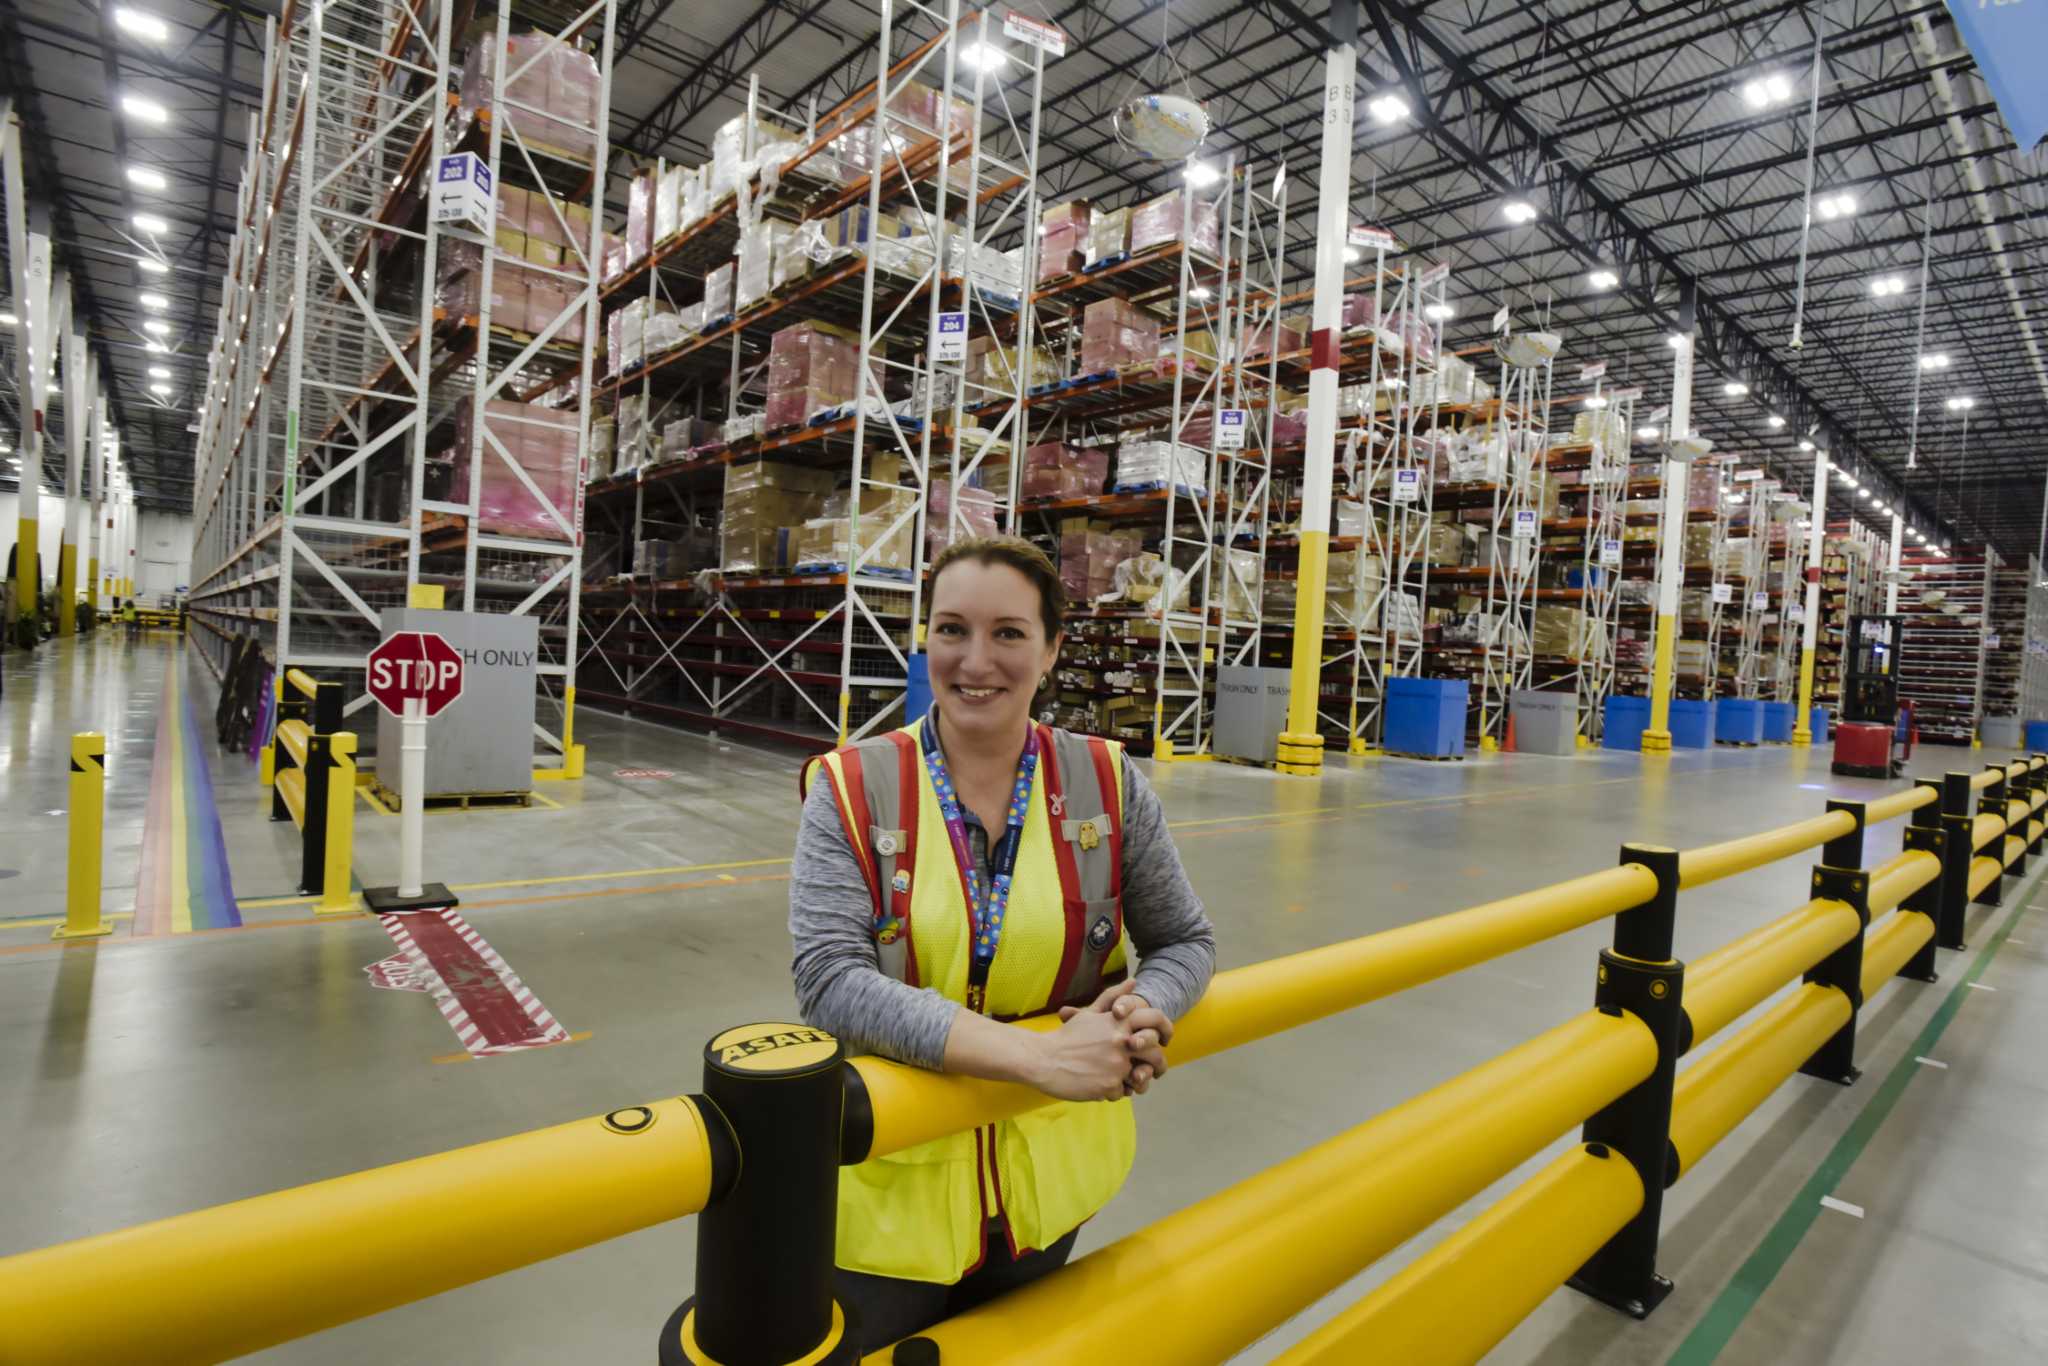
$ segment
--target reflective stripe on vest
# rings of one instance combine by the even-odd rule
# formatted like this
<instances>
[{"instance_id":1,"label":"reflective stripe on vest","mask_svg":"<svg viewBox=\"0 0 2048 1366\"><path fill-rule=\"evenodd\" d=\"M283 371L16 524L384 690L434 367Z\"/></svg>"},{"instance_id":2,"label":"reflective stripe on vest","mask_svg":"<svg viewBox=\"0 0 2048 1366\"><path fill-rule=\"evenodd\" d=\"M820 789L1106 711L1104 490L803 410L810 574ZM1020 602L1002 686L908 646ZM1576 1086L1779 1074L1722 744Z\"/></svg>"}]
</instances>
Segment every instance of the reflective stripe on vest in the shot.
<instances>
[{"instance_id":1,"label":"reflective stripe on vest","mask_svg":"<svg viewBox=\"0 0 2048 1366\"><path fill-rule=\"evenodd\" d=\"M1135 1152L1135 1124L1128 1101L1055 1104L842 1171L838 1252L840 1266L885 1275L950 1284L979 1264L986 1218L1003 1213L1017 1250L1046 1247L1100 1208L1120 1187ZM1131 961L1120 908L1122 753L1111 743L1041 727L1042 763L1025 824L1003 935L988 981L988 1012L1012 1020L1090 1001ZM918 750L921 723L826 755L822 770L832 781L843 825L875 896L878 962L884 973L964 1001L973 930L938 804Z\"/></svg>"}]
</instances>

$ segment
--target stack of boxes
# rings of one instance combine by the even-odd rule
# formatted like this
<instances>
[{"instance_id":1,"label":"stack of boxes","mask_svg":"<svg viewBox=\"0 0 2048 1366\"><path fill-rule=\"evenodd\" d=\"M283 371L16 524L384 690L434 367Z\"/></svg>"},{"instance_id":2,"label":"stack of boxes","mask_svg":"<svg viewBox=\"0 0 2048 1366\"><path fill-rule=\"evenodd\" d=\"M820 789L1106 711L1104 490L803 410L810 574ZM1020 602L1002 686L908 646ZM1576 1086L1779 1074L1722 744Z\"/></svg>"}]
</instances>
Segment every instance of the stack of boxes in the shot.
<instances>
[{"instance_id":1,"label":"stack of boxes","mask_svg":"<svg viewBox=\"0 0 2048 1366\"><path fill-rule=\"evenodd\" d=\"M862 575L879 573L907 578L914 568L915 518L908 515L917 503L914 490L892 486L863 485L860 491L859 543ZM794 533L790 557L792 566L800 571L847 571L856 559L851 516L851 490L841 490L826 498L818 516L806 520Z\"/></svg>"},{"instance_id":2,"label":"stack of boxes","mask_svg":"<svg viewBox=\"0 0 2048 1366\"><path fill-rule=\"evenodd\" d=\"M1097 495L1103 491L1108 475L1108 453L1102 448L1079 449L1053 442L1038 444L1026 450L1020 500L1081 498Z\"/></svg>"},{"instance_id":3,"label":"stack of boxes","mask_svg":"<svg viewBox=\"0 0 2048 1366\"><path fill-rule=\"evenodd\" d=\"M996 494L990 490L969 486L956 489L950 480L936 477L931 481L927 517L926 557L933 557L952 543L954 537L953 524L956 512L965 529L960 534L967 537L994 535L998 531Z\"/></svg>"},{"instance_id":4,"label":"stack of boxes","mask_svg":"<svg viewBox=\"0 0 2048 1366\"><path fill-rule=\"evenodd\" d=\"M1071 516L1061 520L1058 561L1062 582L1071 605L1084 606L1110 594L1117 589L1117 566L1140 555L1143 534L1136 528L1115 528L1102 520Z\"/></svg>"},{"instance_id":5,"label":"stack of boxes","mask_svg":"<svg viewBox=\"0 0 2048 1366\"><path fill-rule=\"evenodd\" d=\"M1086 201L1072 201L1047 208L1041 216L1037 282L1041 284L1053 279L1080 271L1087 261L1092 213Z\"/></svg>"},{"instance_id":6,"label":"stack of boxes","mask_svg":"<svg viewBox=\"0 0 2048 1366\"><path fill-rule=\"evenodd\" d=\"M1117 450L1116 491L1148 491L1174 485L1189 497L1206 496L1208 484L1208 454L1201 449L1181 443L1155 440L1124 441Z\"/></svg>"},{"instance_id":7,"label":"stack of boxes","mask_svg":"<svg viewBox=\"0 0 2048 1366\"><path fill-rule=\"evenodd\" d=\"M1160 356L1159 320L1136 305L1116 297L1091 302L1084 311L1080 367L1081 375L1092 375L1119 370L1126 366L1155 363Z\"/></svg>"},{"instance_id":8,"label":"stack of boxes","mask_svg":"<svg viewBox=\"0 0 2048 1366\"><path fill-rule=\"evenodd\" d=\"M576 415L535 405L493 400L486 405L478 487L478 524L487 533L562 541L572 540L579 479ZM455 466L449 501L467 504L473 491L469 455L473 433L474 405L466 402L457 405ZM538 500L506 460L516 463L540 493Z\"/></svg>"},{"instance_id":9,"label":"stack of boxes","mask_svg":"<svg viewBox=\"0 0 2048 1366\"><path fill-rule=\"evenodd\" d=\"M727 574L764 575L783 571L790 563L791 531L819 512L834 483L833 472L772 461L761 461L727 466L723 507L720 520L720 566Z\"/></svg>"},{"instance_id":10,"label":"stack of boxes","mask_svg":"<svg viewBox=\"0 0 2048 1366\"><path fill-rule=\"evenodd\" d=\"M538 336L566 312L570 314L551 340L559 345L581 345L584 329L583 310L570 308L577 292L572 281L547 272L576 271L580 258L570 244L572 233L584 251L588 249L589 208L551 199L547 195L500 183L497 189L494 230L495 256L492 268L490 311L492 326ZM482 251L472 243L452 242L442 254L436 282L436 303L452 317L476 317L482 315Z\"/></svg>"},{"instance_id":11,"label":"stack of boxes","mask_svg":"<svg viewBox=\"0 0 2048 1366\"><path fill-rule=\"evenodd\" d=\"M1087 237L1086 264L1091 269L1127 254L1130 248L1130 209L1124 209L1094 211L1090 219Z\"/></svg>"},{"instance_id":12,"label":"stack of boxes","mask_svg":"<svg viewBox=\"0 0 2048 1366\"><path fill-rule=\"evenodd\" d=\"M1168 243L1182 240L1184 231L1187 246L1196 253L1214 259L1219 255L1219 217L1217 205L1177 189L1137 207L1130 212L1127 249L1134 254ZM1183 196L1189 197L1184 208Z\"/></svg>"},{"instance_id":13,"label":"stack of boxes","mask_svg":"<svg viewBox=\"0 0 2048 1366\"><path fill-rule=\"evenodd\" d=\"M842 328L819 322L807 322L781 329L771 337L764 430L773 432L806 425L813 415L851 401L855 393L859 352L857 336Z\"/></svg>"},{"instance_id":14,"label":"stack of boxes","mask_svg":"<svg viewBox=\"0 0 2048 1366\"><path fill-rule=\"evenodd\" d=\"M501 55L494 40L488 37L471 46L458 96L462 113L476 117L498 108L500 70L517 73L503 94L509 102L502 107L508 131L515 130L529 149L588 164L594 157L595 132L608 112L599 108L601 82L596 58L548 35L533 33L510 36Z\"/></svg>"}]
</instances>

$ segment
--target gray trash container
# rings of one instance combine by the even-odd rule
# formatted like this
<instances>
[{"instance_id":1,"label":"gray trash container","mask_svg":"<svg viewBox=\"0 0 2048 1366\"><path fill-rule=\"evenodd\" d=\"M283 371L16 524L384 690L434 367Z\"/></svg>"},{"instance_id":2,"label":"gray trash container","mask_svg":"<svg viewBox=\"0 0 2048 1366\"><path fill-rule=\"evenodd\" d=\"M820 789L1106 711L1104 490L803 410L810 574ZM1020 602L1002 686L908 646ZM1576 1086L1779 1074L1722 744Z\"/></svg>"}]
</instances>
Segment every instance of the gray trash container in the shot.
<instances>
[{"instance_id":1,"label":"gray trash container","mask_svg":"<svg viewBox=\"0 0 2048 1366\"><path fill-rule=\"evenodd\" d=\"M1515 732L1515 747L1518 752L1560 755L1576 754L1577 709L1575 693L1526 690L1513 693L1510 700Z\"/></svg>"},{"instance_id":2,"label":"gray trash container","mask_svg":"<svg viewBox=\"0 0 2048 1366\"><path fill-rule=\"evenodd\" d=\"M2017 750L2023 747L2021 722L2017 716L1986 716L1981 720L1980 737L1983 744L1988 747Z\"/></svg>"}]
</instances>

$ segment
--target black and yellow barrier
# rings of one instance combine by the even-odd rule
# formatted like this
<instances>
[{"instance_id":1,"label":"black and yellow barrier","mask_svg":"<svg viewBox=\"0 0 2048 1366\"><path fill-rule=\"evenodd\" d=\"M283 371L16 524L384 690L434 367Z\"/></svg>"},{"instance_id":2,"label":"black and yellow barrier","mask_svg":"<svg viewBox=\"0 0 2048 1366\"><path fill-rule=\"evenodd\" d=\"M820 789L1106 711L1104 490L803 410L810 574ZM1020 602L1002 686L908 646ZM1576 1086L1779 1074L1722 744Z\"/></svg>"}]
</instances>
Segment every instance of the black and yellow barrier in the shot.
<instances>
[{"instance_id":1,"label":"black and yellow barrier","mask_svg":"<svg viewBox=\"0 0 2048 1366\"><path fill-rule=\"evenodd\" d=\"M103 937L111 932L102 912L105 735L91 732L74 734L70 747L69 810L65 920L53 932L53 938L61 940Z\"/></svg>"},{"instance_id":2,"label":"black and yellow barrier","mask_svg":"<svg viewBox=\"0 0 2048 1366\"><path fill-rule=\"evenodd\" d=\"M2038 845L2047 761L2035 756L1987 777L1956 774L1866 803L1836 801L1812 821L1692 851L1624 845L1620 867L1370 936L1219 974L1166 1050L1175 1066L1275 1034L1609 918L1615 929L1596 971L1593 1008L1360 1125L929 1332L924 1359L974 1363L1127 1361L1134 1345L1106 1323L1142 1285L1147 1366L1226 1359L1581 1125L1580 1139L1478 1217L1281 1358L1281 1362L1475 1361L1561 1283L1642 1317L1669 1291L1656 1263L1662 1195L1794 1073L1853 1083L1857 1014L1894 975L1933 982L1938 927L1967 903L1978 829L1969 794L1992 792L2001 826ZM661 1328L661 1362L835 1366L860 1359L830 1284L837 1168L1046 1105L1048 1097L1022 1086L946 1076L870 1057L847 1060L837 1039L798 1024L729 1029L705 1048L704 1092L282 1192L0 1260L0 1360L203 1362L244 1354L685 1215L699 1214L696 1293ZM1806 904L1688 966L1672 953L1680 892L1819 848ZM1865 867L1866 831L1909 816L1899 856ZM122 1314L106 1314L102 1287L118 1272L126 1289Z\"/></svg>"},{"instance_id":3,"label":"black and yellow barrier","mask_svg":"<svg viewBox=\"0 0 2048 1366\"><path fill-rule=\"evenodd\" d=\"M278 722L270 748L273 821L291 820L301 832L300 893L317 896L316 914L344 914L355 910L351 879L356 777L356 736L346 731L319 732L310 717L325 716L338 726L340 715L340 684L319 684L294 669L286 677L306 700L301 714Z\"/></svg>"}]
</instances>

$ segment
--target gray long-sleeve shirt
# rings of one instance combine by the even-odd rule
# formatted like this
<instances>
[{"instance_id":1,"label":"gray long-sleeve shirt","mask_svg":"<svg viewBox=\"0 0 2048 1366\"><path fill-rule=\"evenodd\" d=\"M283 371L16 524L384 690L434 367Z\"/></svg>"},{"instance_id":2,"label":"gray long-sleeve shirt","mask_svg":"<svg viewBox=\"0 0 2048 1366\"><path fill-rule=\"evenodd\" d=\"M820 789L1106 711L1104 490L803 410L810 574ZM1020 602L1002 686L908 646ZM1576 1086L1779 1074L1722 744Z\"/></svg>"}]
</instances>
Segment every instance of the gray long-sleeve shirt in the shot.
<instances>
[{"instance_id":1,"label":"gray long-sleeve shirt","mask_svg":"<svg viewBox=\"0 0 2048 1366\"><path fill-rule=\"evenodd\" d=\"M930 988L916 988L882 973L874 933L874 903L859 862L847 840L830 784L821 774L806 798L792 867L790 924L795 988L803 1020L837 1036L853 1049L940 1071L954 1014L965 1007ZM1134 763L1124 763L1122 890L1124 921L1139 957L1135 989L1150 1004L1176 1019L1200 1000L1214 970L1214 930L1184 871L1166 826L1159 798ZM963 812L971 849L986 878L990 874L988 834L972 812Z\"/></svg>"}]
</instances>

